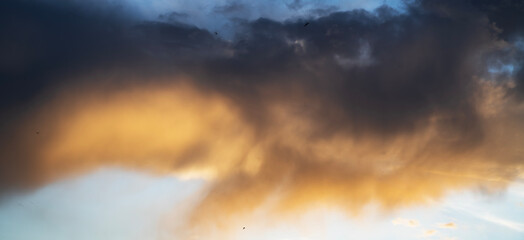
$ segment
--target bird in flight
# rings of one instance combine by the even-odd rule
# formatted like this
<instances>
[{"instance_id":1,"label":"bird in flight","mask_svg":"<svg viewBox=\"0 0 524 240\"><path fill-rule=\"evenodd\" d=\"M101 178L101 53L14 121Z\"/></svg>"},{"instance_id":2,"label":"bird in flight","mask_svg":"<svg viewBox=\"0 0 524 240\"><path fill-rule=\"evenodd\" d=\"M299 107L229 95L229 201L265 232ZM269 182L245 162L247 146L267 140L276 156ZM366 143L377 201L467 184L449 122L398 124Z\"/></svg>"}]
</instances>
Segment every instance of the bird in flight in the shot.
<instances>
[{"instance_id":1,"label":"bird in flight","mask_svg":"<svg viewBox=\"0 0 524 240\"><path fill-rule=\"evenodd\" d=\"M245 229L245 227L242 228Z\"/></svg>"},{"instance_id":2,"label":"bird in flight","mask_svg":"<svg viewBox=\"0 0 524 240\"><path fill-rule=\"evenodd\" d=\"M306 22L304 25L304 27L308 26L309 24L309 22Z\"/></svg>"}]
</instances>

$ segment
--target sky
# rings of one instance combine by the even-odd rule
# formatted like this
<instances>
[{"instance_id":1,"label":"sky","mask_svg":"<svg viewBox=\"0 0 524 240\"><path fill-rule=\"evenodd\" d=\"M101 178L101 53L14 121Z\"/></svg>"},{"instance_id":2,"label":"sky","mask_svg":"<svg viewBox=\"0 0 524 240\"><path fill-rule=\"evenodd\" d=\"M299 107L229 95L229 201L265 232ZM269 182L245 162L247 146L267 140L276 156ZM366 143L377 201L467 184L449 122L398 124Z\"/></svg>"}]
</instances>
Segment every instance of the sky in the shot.
<instances>
[{"instance_id":1,"label":"sky","mask_svg":"<svg viewBox=\"0 0 524 240\"><path fill-rule=\"evenodd\" d=\"M4 200L0 206L0 236L4 239L104 239L176 239L173 229L181 225L195 202L205 191L205 181L198 179L181 179L174 176L158 176L142 173L128 169L112 168L103 168L78 177L63 179L31 192L14 195ZM276 219L269 221L264 211L256 211L242 218L242 223L235 225L228 235L226 239L301 239L390 239L392 235L396 239L521 239L524 232L524 207L522 202L524 195L524 181L519 181L512 184L502 192L495 195L484 195L477 189L453 192L447 196L427 204L396 210L386 214L380 213L374 205L367 206L363 215L356 218L348 216L332 207L315 207L292 217L293 221L286 219ZM213 239L221 234L214 231L194 232L187 239Z\"/></svg>"},{"instance_id":2,"label":"sky","mask_svg":"<svg viewBox=\"0 0 524 240\"><path fill-rule=\"evenodd\" d=\"M447 1L418 0L394 1L258 1L236 0L211 1L133 0L5 0L0 2L0 129L0 239L288 239L449 239L523 239L524 231L524 4L515 0Z\"/></svg>"}]
</instances>

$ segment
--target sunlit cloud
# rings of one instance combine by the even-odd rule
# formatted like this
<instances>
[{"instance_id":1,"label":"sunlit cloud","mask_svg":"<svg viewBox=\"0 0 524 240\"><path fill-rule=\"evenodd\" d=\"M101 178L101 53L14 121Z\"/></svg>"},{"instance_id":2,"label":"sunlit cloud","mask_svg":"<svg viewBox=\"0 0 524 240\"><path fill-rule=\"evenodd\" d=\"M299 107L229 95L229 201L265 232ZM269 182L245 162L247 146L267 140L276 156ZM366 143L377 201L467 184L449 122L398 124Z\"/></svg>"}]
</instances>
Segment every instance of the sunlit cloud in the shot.
<instances>
[{"instance_id":1,"label":"sunlit cloud","mask_svg":"<svg viewBox=\"0 0 524 240\"><path fill-rule=\"evenodd\" d=\"M418 221L413 219L410 219L399 218L392 220L392 222L395 225L400 225L408 227L418 227L420 225Z\"/></svg>"},{"instance_id":2,"label":"sunlit cloud","mask_svg":"<svg viewBox=\"0 0 524 240\"><path fill-rule=\"evenodd\" d=\"M423 237L431 237L437 234L437 231L435 230L426 230L425 232L424 230Z\"/></svg>"},{"instance_id":3,"label":"sunlit cloud","mask_svg":"<svg viewBox=\"0 0 524 240\"><path fill-rule=\"evenodd\" d=\"M453 229L457 228L456 224L454 222L450 222L448 223L444 223L438 224L438 227L441 228L448 228Z\"/></svg>"},{"instance_id":4,"label":"sunlit cloud","mask_svg":"<svg viewBox=\"0 0 524 240\"><path fill-rule=\"evenodd\" d=\"M523 75L521 41L522 27L517 24L522 14L505 8L502 15L511 21L500 21L499 8L475 2L459 3L452 1L406 1L404 11L373 3L373 9L344 11L369 4L363 2L323 4L307 1L266 2L224 1L208 4L198 1L186 4L166 1L123 1L121 7L113 1L22 1L4 0L0 8L1 32L0 76L6 82L1 89L0 111L5 115L0 121L0 196L42 188L54 182L77 177L100 168L112 167L129 169L161 177L206 181L205 187L174 231L183 233L183 237L246 234L237 230L252 214L267 219L289 219L315 208L335 208L346 217L359 218L371 204L382 214L392 214L401 209L419 206L429 207L452 192L476 189L487 195L498 195L524 174ZM466 208L455 208L482 220L520 232L524 230L521 222ZM386 219L388 226L420 227L418 215L416 219ZM440 228L457 228L448 218L430 222Z\"/></svg>"},{"instance_id":5,"label":"sunlit cloud","mask_svg":"<svg viewBox=\"0 0 524 240\"><path fill-rule=\"evenodd\" d=\"M245 119L241 109L223 95L200 88L188 79L180 78L177 84L155 84L124 88L114 91L99 91L96 86L84 89L82 94L61 93L32 117L28 125L38 124L45 126L36 137L32 131L25 133L26 143L34 143L32 155L39 167L38 177L47 181L85 172L98 166L111 165L140 169L157 174L172 174L184 178L202 178L212 182L206 196L191 213L186 227L217 225L226 229L233 220L265 206L267 211L277 215L293 214L316 205L341 206L351 215L359 214L363 206L375 201L385 210L416 204L429 204L431 199L441 197L448 189L463 188L480 183L499 188L510 182L511 173L491 171L503 167L488 160L490 153L481 148L456 155L453 161L444 158L454 154L445 152L435 141L439 133L431 124L425 131L396 137L387 143L372 135L357 138L343 134L320 138L314 136L317 129L314 121L296 112L295 107L279 102L268 102L264 116L270 123L263 131L255 124ZM420 225L416 220L398 219L392 223L413 227Z\"/></svg>"}]
</instances>

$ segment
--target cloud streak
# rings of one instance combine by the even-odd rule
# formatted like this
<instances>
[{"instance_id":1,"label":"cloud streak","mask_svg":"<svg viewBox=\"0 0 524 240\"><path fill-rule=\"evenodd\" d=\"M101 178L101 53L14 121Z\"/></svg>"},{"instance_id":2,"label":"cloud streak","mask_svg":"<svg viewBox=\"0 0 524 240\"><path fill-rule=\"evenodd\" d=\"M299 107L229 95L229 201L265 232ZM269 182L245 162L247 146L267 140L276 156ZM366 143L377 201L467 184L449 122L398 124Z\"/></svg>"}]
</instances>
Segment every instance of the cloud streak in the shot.
<instances>
[{"instance_id":1,"label":"cloud streak","mask_svg":"<svg viewBox=\"0 0 524 240\"><path fill-rule=\"evenodd\" d=\"M456 224L454 222L450 222L448 223L442 223L437 226L440 228L448 228L453 229L457 228Z\"/></svg>"},{"instance_id":2,"label":"cloud streak","mask_svg":"<svg viewBox=\"0 0 524 240\"><path fill-rule=\"evenodd\" d=\"M392 220L392 222L395 225L401 225L409 227L418 227L420 225L418 221L416 220L400 218L399 218Z\"/></svg>"},{"instance_id":3,"label":"cloud streak","mask_svg":"<svg viewBox=\"0 0 524 240\"><path fill-rule=\"evenodd\" d=\"M519 232L524 232L524 223L517 222L509 220L488 214L484 214L480 215L476 215L483 220L496 224L506 227Z\"/></svg>"}]
</instances>

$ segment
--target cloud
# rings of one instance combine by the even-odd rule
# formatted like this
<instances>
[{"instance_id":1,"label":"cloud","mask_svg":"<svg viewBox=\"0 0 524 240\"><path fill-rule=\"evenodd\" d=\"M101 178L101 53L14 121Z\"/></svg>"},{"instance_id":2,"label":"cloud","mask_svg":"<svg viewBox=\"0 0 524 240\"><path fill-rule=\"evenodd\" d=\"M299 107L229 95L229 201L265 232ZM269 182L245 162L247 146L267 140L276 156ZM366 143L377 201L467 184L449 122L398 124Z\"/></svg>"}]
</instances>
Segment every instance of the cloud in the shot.
<instances>
[{"instance_id":1,"label":"cloud","mask_svg":"<svg viewBox=\"0 0 524 240\"><path fill-rule=\"evenodd\" d=\"M456 224L452 222L448 222L450 223L446 223L438 224L439 229L440 228L449 228L453 229L457 228Z\"/></svg>"},{"instance_id":2,"label":"cloud","mask_svg":"<svg viewBox=\"0 0 524 240\"><path fill-rule=\"evenodd\" d=\"M524 232L524 223L518 222L510 219L502 218L503 217L496 216L488 212L478 211L464 207L454 206L448 206L451 208L471 215L479 219L511 229L518 232Z\"/></svg>"},{"instance_id":3,"label":"cloud","mask_svg":"<svg viewBox=\"0 0 524 240\"><path fill-rule=\"evenodd\" d=\"M241 12L246 11L246 9L247 7L241 3L237 2L232 2L222 6L216 6L214 9L215 12L223 14L228 14L236 12Z\"/></svg>"},{"instance_id":4,"label":"cloud","mask_svg":"<svg viewBox=\"0 0 524 240\"><path fill-rule=\"evenodd\" d=\"M426 230L423 235L423 237L431 237L438 233L436 230Z\"/></svg>"},{"instance_id":5,"label":"cloud","mask_svg":"<svg viewBox=\"0 0 524 240\"><path fill-rule=\"evenodd\" d=\"M416 220L400 218L399 218L392 220L392 222L395 225L400 225L408 227L418 227L420 225L418 221Z\"/></svg>"},{"instance_id":6,"label":"cloud","mask_svg":"<svg viewBox=\"0 0 524 240\"><path fill-rule=\"evenodd\" d=\"M203 177L210 181L207 194L191 214L187 223L190 227L209 226L226 227L235 218L269 204L268 211L276 215L295 213L318 204L341 207L349 214L357 214L367 204L376 202L385 210L425 203L452 190L481 185L501 189L522 172L523 112L518 95L518 76L509 75L503 83L486 73L489 64L500 57L520 67L519 54L518 42L500 34L487 14L476 6L448 2L416 1L402 13L385 6L374 11L354 10L307 19L311 24L303 28L303 19L279 21L262 18L255 20L238 19L234 40L224 40L203 29L179 23L137 21L122 10L93 11L90 7L50 2L9 0L0 2L1 35L5 37L1 43L0 78L5 79L0 108L6 117L0 120L1 182L3 191L32 187L105 165L117 165L156 173Z\"/></svg>"},{"instance_id":7,"label":"cloud","mask_svg":"<svg viewBox=\"0 0 524 240\"><path fill-rule=\"evenodd\" d=\"M514 221L507 219L502 218L486 213L485 214L481 214L475 215L479 218L486 221L502 226L506 227L515 231L522 232L524 232L524 223Z\"/></svg>"}]
</instances>

